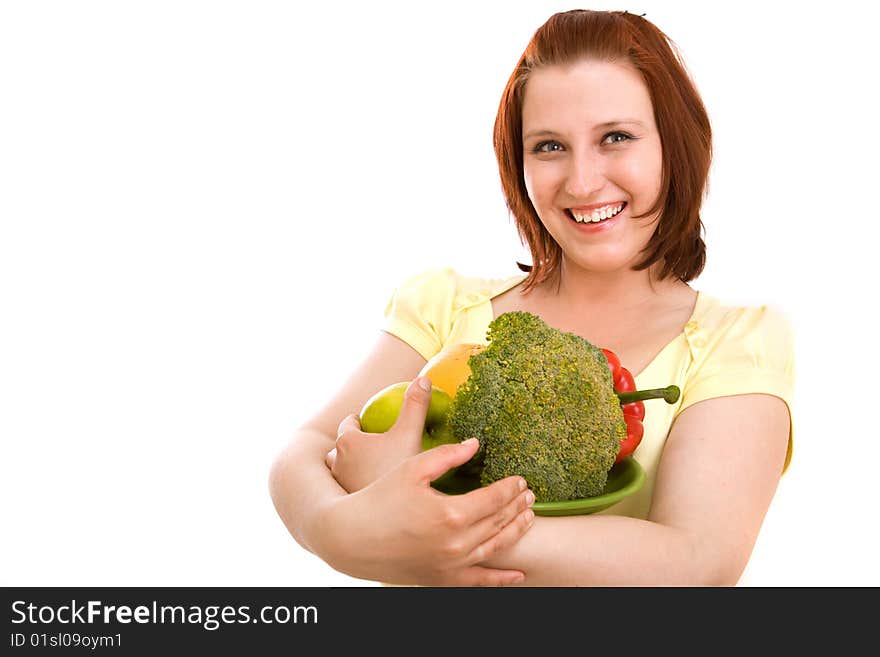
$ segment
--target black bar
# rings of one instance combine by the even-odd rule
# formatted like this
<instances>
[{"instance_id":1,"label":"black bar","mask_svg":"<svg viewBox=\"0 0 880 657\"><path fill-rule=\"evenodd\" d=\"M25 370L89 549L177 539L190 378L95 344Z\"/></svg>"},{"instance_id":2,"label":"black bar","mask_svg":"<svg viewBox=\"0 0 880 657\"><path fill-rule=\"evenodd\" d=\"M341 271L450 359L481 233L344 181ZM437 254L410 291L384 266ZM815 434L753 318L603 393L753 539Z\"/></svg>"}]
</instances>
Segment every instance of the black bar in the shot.
<instances>
[{"instance_id":1,"label":"black bar","mask_svg":"<svg viewBox=\"0 0 880 657\"><path fill-rule=\"evenodd\" d=\"M298 654L306 646L328 656L355 649L359 655L407 654L420 657L441 647L446 655L472 655L479 646L496 649L508 644L520 653L529 645L551 656L568 645L589 655L598 644L631 652L641 641L646 648L678 651L690 643L709 654L738 647L761 655L774 639L789 651L801 640L814 651L826 642L835 655L850 644L855 650L872 625L876 590L784 588L607 588L473 589L400 587L330 588L122 588L1 588L5 632L0 638L0 654L15 655L81 653L122 655L133 654L259 654Z\"/></svg>"}]
</instances>

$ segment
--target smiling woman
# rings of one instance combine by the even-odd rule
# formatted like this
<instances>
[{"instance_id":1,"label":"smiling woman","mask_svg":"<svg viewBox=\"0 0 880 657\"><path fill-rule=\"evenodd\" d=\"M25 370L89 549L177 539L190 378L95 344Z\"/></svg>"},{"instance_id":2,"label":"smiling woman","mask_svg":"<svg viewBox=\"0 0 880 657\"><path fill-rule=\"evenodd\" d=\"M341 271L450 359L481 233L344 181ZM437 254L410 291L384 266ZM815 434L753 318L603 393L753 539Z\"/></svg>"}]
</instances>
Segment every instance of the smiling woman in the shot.
<instances>
[{"instance_id":1,"label":"smiling woman","mask_svg":"<svg viewBox=\"0 0 880 657\"><path fill-rule=\"evenodd\" d=\"M565 137L572 141L566 165L580 167L580 171L570 171L568 197L589 193L590 176L600 176L603 166L615 166L609 173L639 192L641 207L628 209L635 219L649 218L651 226L663 213L663 230L654 230L637 266L640 270L659 261L661 278L671 274L687 282L700 274L706 261L699 212L706 186L711 158L711 127L704 105L672 41L649 22L627 13L575 11L555 15L534 35L513 72L502 97L495 126L495 144L505 196L520 231L532 250L534 266L525 287L557 277L563 250L556 239L548 239L530 191L529 171L543 179L560 174L561 167L528 166L565 151ZM595 210L591 205L567 210ZM572 93L576 103L560 96Z\"/></svg>"},{"instance_id":2,"label":"smiling woman","mask_svg":"<svg viewBox=\"0 0 880 657\"><path fill-rule=\"evenodd\" d=\"M703 270L706 252L700 214L711 158L711 131L706 111L671 41L651 22L627 12L575 11L556 14L537 30L510 76L495 119L494 142L504 196L533 260L527 274L490 279L469 277L451 269L430 269L407 279L394 293L386 309L387 322L373 350L332 400L306 423L272 467L271 486L276 508L294 538L337 569L356 577L400 584L459 585L525 585L736 584L748 561L780 477L791 457L790 402L793 390L793 344L786 318L765 306L730 306L688 284ZM453 468L469 461L482 443L492 449L490 426L474 440L421 451L421 437L430 400L431 380L418 375L428 361L459 344L486 345L491 321L510 311L525 311L616 354L639 388L660 388L674 382L682 392L675 403L650 408L643 421L644 434L634 457L645 470L645 483L636 493L589 517L534 518L531 482L517 473L461 495L441 495L429 483ZM355 414L374 393L400 381L409 381L397 423L383 433L365 433ZM498 412L527 413L528 401L510 409L499 403ZM562 441L553 431L546 440Z\"/></svg>"},{"instance_id":3,"label":"smiling woman","mask_svg":"<svg viewBox=\"0 0 880 657\"><path fill-rule=\"evenodd\" d=\"M530 74L522 100L523 151L523 178L531 207L540 219L539 225L549 233L560 250L568 255L568 265L599 271L613 271L625 266L637 266L642 257L641 249L654 235L660 211L648 214L660 192L662 161L661 139L654 121L650 95L637 69L633 66L587 59L564 65L546 65ZM626 123L610 118L621 111L621 107L640 118ZM558 272L548 263L541 274L545 277ZM533 220L528 213L522 221Z\"/></svg>"}]
</instances>

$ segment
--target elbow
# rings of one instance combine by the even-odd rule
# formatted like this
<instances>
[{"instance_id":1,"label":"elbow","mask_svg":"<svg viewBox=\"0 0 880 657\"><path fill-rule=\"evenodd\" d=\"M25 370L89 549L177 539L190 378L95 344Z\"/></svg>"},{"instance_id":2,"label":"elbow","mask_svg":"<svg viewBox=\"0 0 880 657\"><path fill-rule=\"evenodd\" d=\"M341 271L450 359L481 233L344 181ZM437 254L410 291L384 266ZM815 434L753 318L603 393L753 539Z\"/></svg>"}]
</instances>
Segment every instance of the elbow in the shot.
<instances>
[{"instance_id":1,"label":"elbow","mask_svg":"<svg viewBox=\"0 0 880 657\"><path fill-rule=\"evenodd\" d=\"M710 586L721 587L736 587L747 565L749 554L730 554L717 565L710 579Z\"/></svg>"},{"instance_id":2,"label":"elbow","mask_svg":"<svg viewBox=\"0 0 880 657\"><path fill-rule=\"evenodd\" d=\"M707 587L733 587L737 585L744 571L750 556L751 548L743 545L735 546L721 544L703 537L690 535L685 538L688 548L684 551L687 555L687 566L683 569L685 584L690 586Z\"/></svg>"},{"instance_id":3,"label":"elbow","mask_svg":"<svg viewBox=\"0 0 880 657\"><path fill-rule=\"evenodd\" d=\"M278 510L280 499L280 492L283 488L284 472L283 453L274 459L269 470L267 483L268 487L268 491L275 507Z\"/></svg>"},{"instance_id":4,"label":"elbow","mask_svg":"<svg viewBox=\"0 0 880 657\"><path fill-rule=\"evenodd\" d=\"M276 456L269 469L267 481L268 491L276 512L290 535L299 545L308 551L317 554L315 543L320 532L323 514L327 507L317 495L315 482L303 469L303 451L297 449L295 441L289 445Z\"/></svg>"},{"instance_id":5,"label":"elbow","mask_svg":"<svg viewBox=\"0 0 880 657\"><path fill-rule=\"evenodd\" d=\"M717 565L712 569L702 574L698 583L699 586L724 588L727 587L735 587L738 583L744 569L745 568L734 563L723 563Z\"/></svg>"},{"instance_id":6,"label":"elbow","mask_svg":"<svg viewBox=\"0 0 880 657\"><path fill-rule=\"evenodd\" d=\"M286 448L274 459L270 467L267 481L268 491L276 512L290 535L301 545L307 549L300 529L301 519L297 517L295 499L295 488L296 482L292 472L291 454Z\"/></svg>"},{"instance_id":7,"label":"elbow","mask_svg":"<svg viewBox=\"0 0 880 657\"><path fill-rule=\"evenodd\" d=\"M269 494L277 513L288 528L290 527L287 516L286 506L284 503L284 492L287 486L287 467L286 450L277 456L273 461L269 470L267 483Z\"/></svg>"}]
</instances>

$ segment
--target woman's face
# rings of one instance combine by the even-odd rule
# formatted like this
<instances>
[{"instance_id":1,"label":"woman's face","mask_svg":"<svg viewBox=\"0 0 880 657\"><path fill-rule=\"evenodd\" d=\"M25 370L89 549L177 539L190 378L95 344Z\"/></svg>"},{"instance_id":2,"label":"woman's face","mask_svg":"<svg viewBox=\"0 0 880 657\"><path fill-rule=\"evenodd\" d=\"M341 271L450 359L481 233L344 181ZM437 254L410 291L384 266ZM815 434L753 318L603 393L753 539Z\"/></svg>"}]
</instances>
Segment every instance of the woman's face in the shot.
<instances>
[{"instance_id":1,"label":"woman's face","mask_svg":"<svg viewBox=\"0 0 880 657\"><path fill-rule=\"evenodd\" d=\"M541 221L562 249L567 263L589 271L606 273L629 269L641 259L640 253L653 234L659 213L642 219L632 219L650 208L660 192L661 174L661 142L655 123L649 92L637 70L630 65L590 60L585 60L569 66L548 66L533 70L526 84L522 110L523 123L524 173L529 197Z\"/></svg>"}]
</instances>

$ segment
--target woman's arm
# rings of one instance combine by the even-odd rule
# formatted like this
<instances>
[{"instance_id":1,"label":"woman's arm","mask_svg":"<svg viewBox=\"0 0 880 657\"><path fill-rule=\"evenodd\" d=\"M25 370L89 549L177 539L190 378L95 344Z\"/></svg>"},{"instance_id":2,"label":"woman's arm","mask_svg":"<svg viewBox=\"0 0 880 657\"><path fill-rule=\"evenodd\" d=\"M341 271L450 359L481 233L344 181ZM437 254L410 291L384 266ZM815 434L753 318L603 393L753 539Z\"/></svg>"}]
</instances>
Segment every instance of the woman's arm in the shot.
<instances>
[{"instance_id":1,"label":"woman's arm","mask_svg":"<svg viewBox=\"0 0 880 657\"><path fill-rule=\"evenodd\" d=\"M482 567L477 564L498 551L506 549L528 529L529 521L523 479L513 476L467 496L444 496L430 487L430 480L473 455L476 445L454 445L401 459L400 465L356 493L350 495L338 485L324 462L327 452L333 449L340 419L358 411L372 394L392 383L412 379L426 361L418 353L397 338L383 333L372 353L327 406L296 432L294 438L273 463L269 480L270 490L277 512L296 541L340 571L356 577L396 583L422 583L463 585L511 583L521 576L519 572ZM421 424L411 442L420 444Z\"/></svg>"},{"instance_id":2,"label":"woman's arm","mask_svg":"<svg viewBox=\"0 0 880 657\"><path fill-rule=\"evenodd\" d=\"M358 412L369 397L377 391L392 383L412 379L426 362L417 352L402 341L383 331L372 351L333 398L320 411L297 430L290 442L274 461L270 475L270 490L277 512L295 540L312 553L313 530L311 523L322 504L346 495L346 491L330 476L324 463L324 457L335 445L337 426L345 416Z\"/></svg>"},{"instance_id":3,"label":"woman's arm","mask_svg":"<svg viewBox=\"0 0 880 657\"><path fill-rule=\"evenodd\" d=\"M786 454L790 415L784 401L769 395L751 394L712 399L697 403L680 414L672 428L658 470L651 511L647 520L608 515L537 518L531 530L511 549L486 563L494 567L515 568L526 572L525 584L539 586L612 585L735 585L746 566L765 515L777 487Z\"/></svg>"}]
</instances>

